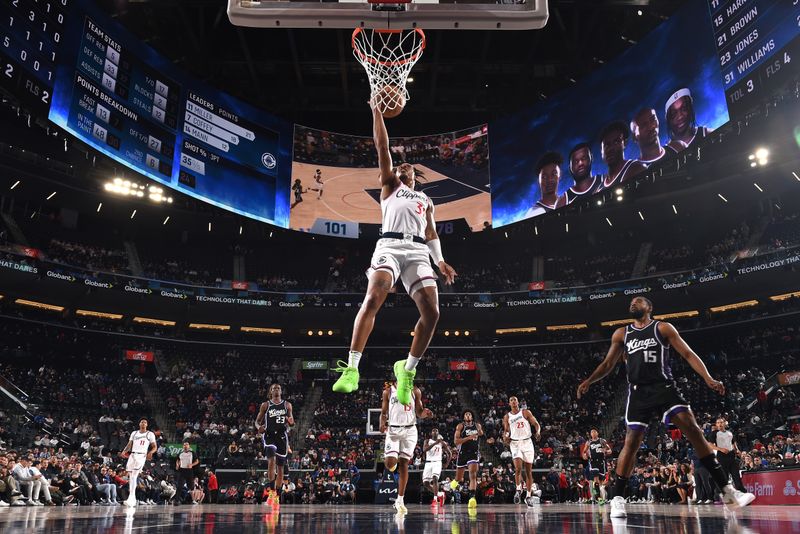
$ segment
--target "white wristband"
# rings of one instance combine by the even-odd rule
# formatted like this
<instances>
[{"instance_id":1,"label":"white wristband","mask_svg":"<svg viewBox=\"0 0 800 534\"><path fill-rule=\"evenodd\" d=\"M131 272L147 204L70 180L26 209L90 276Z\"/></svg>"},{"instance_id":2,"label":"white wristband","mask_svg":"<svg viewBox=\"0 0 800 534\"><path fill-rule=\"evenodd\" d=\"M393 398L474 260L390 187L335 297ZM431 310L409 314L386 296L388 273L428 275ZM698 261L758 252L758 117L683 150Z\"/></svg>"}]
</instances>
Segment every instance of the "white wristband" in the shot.
<instances>
[{"instance_id":1,"label":"white wristband","mask_svg":"<svg viewBox=\"0 0 800 534\"><path fill-rule=\"evenodd\" d=\"M434 264L438 266L440 262L443 262L444 260L442 253L441 243L439 238L427 241L427 246L429 249L429 253L434 262Z\"/></svg>"}]
</instances>

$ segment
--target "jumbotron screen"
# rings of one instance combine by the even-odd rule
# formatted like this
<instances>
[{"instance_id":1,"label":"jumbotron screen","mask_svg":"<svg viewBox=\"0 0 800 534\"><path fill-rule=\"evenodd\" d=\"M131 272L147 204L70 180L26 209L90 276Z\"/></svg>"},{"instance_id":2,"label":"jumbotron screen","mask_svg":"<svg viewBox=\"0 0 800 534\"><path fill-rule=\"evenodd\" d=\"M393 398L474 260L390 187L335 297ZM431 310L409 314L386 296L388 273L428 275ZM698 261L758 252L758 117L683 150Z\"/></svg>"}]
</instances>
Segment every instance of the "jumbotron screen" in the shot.
<instances>
[{"instance_id":1,"label":"jumbotron screen","mask_svg":"<svg viewBox=\"0 0 800 534\"><path fill-rule=\"evenodd\" d=\"M624 53L577 84L521 112L492 122L492 191L493 225L497 227L547 213L602 191L612 190L674 157L729 120L728 109L714 40L710 31L710 9L706 2L690 1L668 20Z\"/></svg>"},{"instance_id":2,"label":"jumbotron screen","mask_svg":"<svg viewBox=\"0 0 800 534\"><path fill-rule=\"evenodd\" d=\"M359 224L381 224L379 173L377 155L372 138L341 134L295 125L290 227L297 230L348 238L359 237ZM418 172L417 189L426 193L434 203L436 223L458 221L475 231L483 229L485 224L491 224L488 126L484 124L458 131L426 136L390 139L390 150L394 165L404 162L412 163Z\"/></svg>"}]
</instances>

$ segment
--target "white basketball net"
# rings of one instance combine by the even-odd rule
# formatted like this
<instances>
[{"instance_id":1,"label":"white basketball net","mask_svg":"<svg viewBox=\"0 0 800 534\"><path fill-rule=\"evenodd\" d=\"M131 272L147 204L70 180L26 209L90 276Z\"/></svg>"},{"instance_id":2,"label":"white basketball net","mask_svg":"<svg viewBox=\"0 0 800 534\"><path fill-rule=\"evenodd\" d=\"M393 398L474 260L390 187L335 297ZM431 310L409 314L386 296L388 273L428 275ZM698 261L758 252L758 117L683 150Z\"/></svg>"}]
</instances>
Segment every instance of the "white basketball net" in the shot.
<instances>
[{"instance_id":1,"label":"white basketball net","mask_svg":"<svg viewBox=\"0 0 800 534\"><path fill-rule=\"evenodd\" d=\"M370 104L382 113L404 106L410 98L406 86L409 73L421 56L425 47L425 36L422 30L377 30L358 28L353 32L352 43L355 57L366 70L371 87Z\"/></svg>"}]
</instances>

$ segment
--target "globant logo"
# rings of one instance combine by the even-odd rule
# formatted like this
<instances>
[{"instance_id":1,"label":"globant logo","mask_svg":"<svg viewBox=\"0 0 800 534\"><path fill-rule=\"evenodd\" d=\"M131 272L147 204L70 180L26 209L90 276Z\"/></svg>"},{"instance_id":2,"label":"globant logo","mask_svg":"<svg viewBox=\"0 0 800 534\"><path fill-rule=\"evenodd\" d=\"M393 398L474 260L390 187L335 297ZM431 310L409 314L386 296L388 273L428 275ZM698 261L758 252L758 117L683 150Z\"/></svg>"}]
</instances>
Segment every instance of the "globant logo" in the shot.
<instances>
[{"instance_id":1,"label":"globant logo","mask_svg":"<svg viewBox=\"0 0 800 534\"><path fill-rule=\"evenodd\" d=\"M589 297L590 300L595 300L609 298L614 296L617 294L614 292L607 292L605 293L591 294Z\"/></svg>"},{"instance_id":2,"label":"globant logo","mask_svg":"<svg viewBox=\"0 0 800 534\"><path fill-rule=\"evenodd\" d=\"M684 287L688 287L691 283L690 281L686 281L682 282L672 283L667 283L663 285L663 289L668 290L668 289L672 289Z\"/></svg>"},{"instance_id":3,"label":"globant logo","mask_svg":"<svg viewBox=\"0 0 800 534\"><path fill-rule=\"evenodd\" d=\"M101 282L89 279L84 279L84 281L85 285L100 288L109 289L113 287L112 284L105 282Z\"/></svg>"},{"instance_id":4,"label":"globant logo","mask_svg":"<svg viewBox=\"0 0 800 534\"><path fill-rule=\"evenodd\" d=\"M624 290L624 295L634 295L638 294L647 293L651 291L651 288L647 287L643 287L645 288L633 288Z\"/></svg>"},{"instance_id":5,"label":"globant logo","mask_svg":"<svg viewBox=\"0 0 800 534\"><path fill-rule=\"evenodd\" d=\"M152 290L148 288L141 288L134 286L129 285L125 285L124 290L128 292L132 292L142 294L151 294Z\"/></svg>"},{"instance_id":6,"label":"globant logo","mask_svg":"<svg viewBox=\"0 0 800 534\"><path fill-rule=\"evenodd\" d=\"M473 305L474 308L495 308L499 306L499 304L493 302L489 303L483 302L474 302Z\"/></svg>"},{"instance_id":7,"label":"globant logo","mask_svg":"<svg viewBox=\"0 0 800 534\"><path fill-rule=\"evenodd\" d=\"M49 277L69 282L73 282L77 279L71 275L67 275L60 273L48 270L46 274Z\"/></svg>"},{"instance_id":8,"label":"globant logo","mask_svg":"<svg viewBox=\"0 0 800 534\"><path fill-rule=\"evenodd\" d=\"M724 278L728 275L721 273L714 273L716 274L707 275L699 278L699 283L704 283Z\"/></svg>"},{"instance_id":9,"label":"globant logo","mask_svg":"<svg viewBox=\"0 0 800 534\"><path fill-rule=\"evenodd\" d=\"M285 302L281 301L280 303L279 301L279 307L283 307L298 308L303 307L303 303L301 302Z\"/></svg>"},{"instance_id":10,"label":"globant logo","mask_svg":"<svg viewBox=\"0 0 800 534\"><path fill-rule=\"evenodd\" d=\"M160 293L161 296L165 297L181 299L185 299L188 298L186 294L175 292L176 291L161 290Z\"/></svg>"}]
</instances>

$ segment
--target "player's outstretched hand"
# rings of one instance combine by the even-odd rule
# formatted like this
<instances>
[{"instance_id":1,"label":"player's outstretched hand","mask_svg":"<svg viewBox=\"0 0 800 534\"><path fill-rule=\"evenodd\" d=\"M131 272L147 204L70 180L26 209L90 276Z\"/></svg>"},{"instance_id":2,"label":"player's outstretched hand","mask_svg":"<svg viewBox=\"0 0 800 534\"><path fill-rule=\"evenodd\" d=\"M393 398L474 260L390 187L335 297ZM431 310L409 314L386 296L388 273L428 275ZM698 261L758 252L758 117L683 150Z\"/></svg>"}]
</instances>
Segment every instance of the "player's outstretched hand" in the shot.
<instances>
[{"instance_id":1,"label":"player's outstretched hand","mask_svg":"<svg viewBox=\"0 0 800 534\"><path fill-rule=\"evenodd\" d=\"M457 275L457 273L452 266L443 261L438 263L438 267L445 279L445 284L449 285L453 284L454 280Z\"/></svg>"},{"instance_id":2,"label":"player's outstretched hand","mask_svg":"<svg viewBox=\"0 0 800 534\"><path fill-rule=\"evenodd\" d=\"M707 386L714 391L720 395L725 395L725 387L723 383L714 379L710 377L706 381Z\"/></svg>"},{"instance_id":3,"label":"player's outstretched hand","mask_svg":"<svg viewBox=\"0 0 800 534\"><path fill-rule=\"evenodd\" d=\"M589 389L591 384L587 381L583 381L578 387L577 390L577 398L579 399L588 392Z\"/></svg>"},{"instance_id":4,"label":"player's outstretched hand","mask_svg":"<svg viewBox=\"0 0 800 534\"><path fill-rule=\"evenodd\" d=\"M424 419L428 419L433 417L433 413L429 408L425 408L422 413L421 418Z\"/></svg>"}]
</instances>

